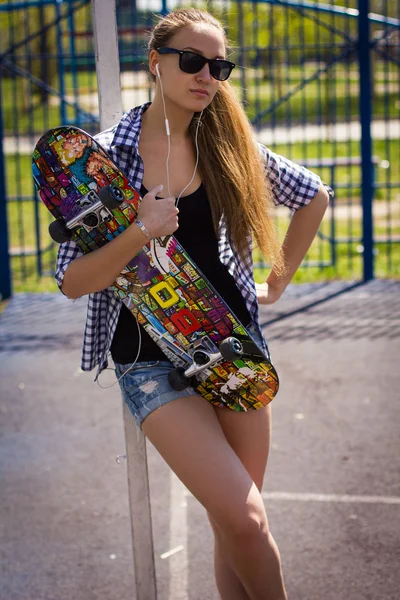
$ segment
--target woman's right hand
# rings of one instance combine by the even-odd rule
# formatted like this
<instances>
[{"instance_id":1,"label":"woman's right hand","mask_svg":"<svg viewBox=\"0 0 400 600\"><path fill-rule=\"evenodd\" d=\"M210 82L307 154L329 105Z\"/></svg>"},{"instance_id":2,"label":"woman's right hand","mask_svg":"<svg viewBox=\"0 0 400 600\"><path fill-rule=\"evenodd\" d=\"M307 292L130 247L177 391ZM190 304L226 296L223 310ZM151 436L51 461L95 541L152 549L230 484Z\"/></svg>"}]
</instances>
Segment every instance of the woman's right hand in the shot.
<instances>
[{"instance_id":1,"label":"woman's right hand","mask_svg":"<svg viewBox=\"0 0 400 600\"><path fill-rule=\"evenodd\" d=\"M126 265L140 252L147 241L142 231L137 227L129 227L109 242L93 251L83 255L71 261L66 269L62 286L62 290L70 299L75 299L87 294L98 292L107 288L113 284ZM175 197L170 197L156 201L155 196L161 191L163 186L159 185L145 195L139 207L138 216L153 237L160 237L172 234L178 227L178 210L175 205Z\"/></svg>"},{"instance_id":2,"label":"woman's right hand","mask_svg":"<svg viewBox=\"0 0 400 600\"><path fill-rule=\"evenodd\" d=\"M143 198L138 211L138 217L147 229L152 237L160 237L173 234L178 228L178 216L179 211L175 204L175 197L171 196L157 200L156 195L163 189L163 185L158 185L148 192Z\"/></svg>"}]
</instances>

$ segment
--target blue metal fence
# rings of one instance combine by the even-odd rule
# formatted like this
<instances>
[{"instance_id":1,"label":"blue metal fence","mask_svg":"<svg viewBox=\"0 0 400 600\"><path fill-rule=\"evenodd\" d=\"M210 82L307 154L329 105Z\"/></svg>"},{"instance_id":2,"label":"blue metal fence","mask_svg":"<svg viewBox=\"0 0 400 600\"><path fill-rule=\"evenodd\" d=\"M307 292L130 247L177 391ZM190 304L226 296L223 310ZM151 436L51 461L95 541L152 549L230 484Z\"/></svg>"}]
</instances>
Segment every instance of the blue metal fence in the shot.
<instances>
[{"instance_id":1,"label":"blue metal fence","mask_svg":"<svg viewBox=\"0 0 400 600\"><path fill-rule=\"evenodd\" d=\"M238 2L208 2L206 7L225 24L234 49L232 57L239 66L232 78L259 139L272 149L315 171L335 189L336 195L321 226L319 234L297 275L297 279L344 277L369 279L375 276L398 276L400 272L400 176L400 0L342 0L341 5L298 0L263 0ZM11 277L14 290L55 289L51 277L56 251L47 234L49 216L35 197L30 172L30 154L36 140L46 129L59 124L74 123L94 134L99 128L90 0L33 0L0 3L0 294L4 299L11 294ZM187 3L148 0L133 10L131 0L119 0L117 4L123 101L125 110L151 98L151 88L146 73L146 34L152 28L154 12L166 13L172 8ZM282 233L287 226L287 212L277 210L277 224ZM255 252L256 275L263 276L265 267L261 257ZM192 2L196 7L205 7L205 2Z\"/></svg>"}]
</instances>

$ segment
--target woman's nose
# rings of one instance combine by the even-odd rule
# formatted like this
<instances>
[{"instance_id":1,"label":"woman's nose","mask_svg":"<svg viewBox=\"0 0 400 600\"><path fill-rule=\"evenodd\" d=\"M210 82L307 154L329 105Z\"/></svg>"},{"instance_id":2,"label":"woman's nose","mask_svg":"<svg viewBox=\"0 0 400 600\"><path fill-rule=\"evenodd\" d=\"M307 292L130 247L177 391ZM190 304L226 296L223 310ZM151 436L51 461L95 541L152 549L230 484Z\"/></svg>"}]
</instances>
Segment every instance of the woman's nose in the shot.
<instances>
[{"instance_id":1,"label":"woman's nose","mask_svg":"<svg viewBox=\"0 0 400 600\"><path fill-rule=\"evenodd\" d=\"M206 63L205 64L201 70L197 73L196 77L202 80L209 81L211 78L212 77L210 73L209 65L210 64Z\"/></svg>"}]
</instances>

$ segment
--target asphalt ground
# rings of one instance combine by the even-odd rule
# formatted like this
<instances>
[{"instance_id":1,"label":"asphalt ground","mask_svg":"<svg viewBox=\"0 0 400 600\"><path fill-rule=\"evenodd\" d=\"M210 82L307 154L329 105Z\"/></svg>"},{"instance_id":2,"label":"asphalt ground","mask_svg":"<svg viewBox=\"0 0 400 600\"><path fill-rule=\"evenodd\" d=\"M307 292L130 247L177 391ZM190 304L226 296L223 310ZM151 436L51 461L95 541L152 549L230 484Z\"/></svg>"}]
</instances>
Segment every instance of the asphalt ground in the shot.
<instances>
[{"instance_id":1,"label":"asphalt ground","mask_svg":"<svg viewBox=\"0 0 400 600\"><path fill-rule=\"evenodd\" d=\"M271 452L263 491L270 527L280 549L289 600L398 600L400 596L400 472L399 468L400 376L400 282L376 281L367 284L341 283L290 286L277 305L261 308L261 320L282 385L273 405L273 431ZM84 374L79 369L86 300L68 301L60 294L14 296L0 317L0 514L0 600L134 600L134 578L125 462L118 464L115 457L125 452L121 401L117 385L105 391L93 383L94 373ZM148 454L158 595L160 600L218 600L213 573L212 536L203 507L190 495L148 441ZM108 372L101 385L111 384L114 376Z\"/></svg>"}]
</instances>

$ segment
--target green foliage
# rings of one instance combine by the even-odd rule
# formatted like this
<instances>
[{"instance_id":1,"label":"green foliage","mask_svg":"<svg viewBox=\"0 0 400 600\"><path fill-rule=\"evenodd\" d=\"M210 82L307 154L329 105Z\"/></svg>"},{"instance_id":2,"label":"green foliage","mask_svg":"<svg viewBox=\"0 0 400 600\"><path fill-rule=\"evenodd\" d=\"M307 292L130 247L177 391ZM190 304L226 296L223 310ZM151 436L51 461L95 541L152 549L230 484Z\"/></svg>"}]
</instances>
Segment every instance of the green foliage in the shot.
<instances>
[{"instance_id":1,"label":"green foliage","mask_svg":"<svg viewBox=\"0 0 400 600\"><path fill-rule=\"evenodd\" d=\"M275 4L251 2L238 2L231 5L227 14L223 9L216 7L212 10L213 14L226 25L231 44L237 51L241 58L240 63L244 66L263 66L268 77L268 70L281 63L295 64L303 61L316 60L327 61L332 58L332 49L335 44L339 45L343 43L343 30L350 35L356 34L357 20L341 16L332 17L330 13L321 13L300 8L280 6ZM238 49L243 45L247 48L243 51Z\"/></svg>"},{"instance_id":2,"label":"green foliage","mask_svg":"<svg viewBox=\"0 0 400 600\"><path fill-rule=\"evenodd\" d=\"M348 121L359 117L358 74L351 61L356 60L357 19L344 16L269 3L248 1L228 3L204 3L226 27L233 51L231 58L246 69L244 80L240 69L235 69L233 80L241 92L246 112L250 119L292 90L347 49L351 50L348 59L339 61L324 74L298 91L271 115L267 115L262 125L308 122ZM61 46L67 68L64 81L66 93L82 97L96 92L90 1L74 13L71 19L64 19L56 26L45 28L72 5L68 2L0 13L0 53L36 33L33 38L8 57L18 66L53 87L58 88L58 51ZM7 156L7 184L9 196L15 198L8 203L10 245L15 255L21 250L34 254L39 236L41 249L49 246L47 229L49 216L43 206L21 200L32 191L30 159L27 155ZM3 84L4 118L7 134L13 134L16 118L20 135L38 134L59 121L60 109L57 99L47 102L46 93L24 79L6 70ZM400 161L398 140L387 141L374 140L373 154L390 164L390 168L377 168L375 174L378 185L375 195L381 206L386 203L393 211L399 195L398 180ZM398 116L397 64L383 63L376 53L372 53L374 78L374 118ZM335 267L302 267L296 275L295 281L314 281L338 277L355 278L361 277L362 261L359 241L338 244L338 261ZM275 145L272 149L298 162L305 158L317 157L358 156L360 152L359 143L315 143ZM50 276L37 279L37 256L12 257L14 291L32 291L57 290L54 281ZM355 207L359 202L360 167L336 167L335 181L339 183L337 188L336 205ZM400 244L393 240L393 244L377 244L377 276L400 276ZM375 219L375 234L383 239L400 237L399 222L386 216L379 221ZM361 220L359 216L350 223L342 211L337 221L337 236L361 236ZM397 18L396 7L398 3L385 0L370 0L370 12ZM307 258L315 262L331 260L329 243L316 240ZM123 36L121 63L125 65L137 51L137 39L130 33ZM43 270L49 272L54 268L55 247L43 254ZM393 30L381 23L372 23L371 30L374 37ZM75 76L68 68L71 64L70 54L72 42L76 51L76 64L80 67ZM125 30L131 27L133 4L125 3ZM357 0L332 2L335 7L357 8ZM332 173L326 169L315 169L328 182ZM135 22L150 23L145 18L147 11L137 15ZM68 108L67 117L73 121L75 114ZM329 222L323 225L324 231L329 236ZM282 233L287 224L286 217L280 225ZM38 210L39 232L34 227ZM260 271L256 272L261 278L268 272Z\"/></svg>"},{"instance_id":3,"label":"green foliage","mask_svg":"<svg viewBox=\"0 0 400 600\"><path fill-rule=\"evenodd\" d=\"M0 51L5 52L15 47L13 51L8 54L8 58L18 67L51 87L58 88L58 78L60 49L64 56L70 52L69 43L78 33L91 31L91 16L90 3L73 12L71 18L67 17L68 11L72 5L70 3L58 4L54 3L0 13ZM26 110L31 94L36 100L36 104L41 104L47 99L48 93L37 85L30 83L28 79L15 74L11 69L4 69L4 80L17 78L22 88L18 94ZM87 50L87 39L78 39L75 43L77 55Z\"/></svg>"},{"instance_id":4,"label":"green foliage","mask_svg":"<svg viewBox=\"0 0 400 600\"><path fill-rule=\"evenodd\" d=\"M1 39L0 46L3 52L15 46L15 50L9 54L8 58L18 67L40 79L49 85L52 84L57 73L57 61L55 57L57 52L57 40L55 27L51 27L46 30L46 25L55 18L55 10L53 6L45 5L21 10L15 10L8 13L1 13L0 27ZM22 92L21 99L25 106L32 91L40 102L47 94L35 87L31 88L30 82L22 78ZM5 71L5 75L15 76L11 70ZM27 39L26 43L20 43Z\"/></svg>"}]
</instances>

